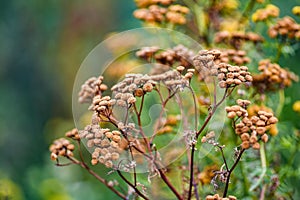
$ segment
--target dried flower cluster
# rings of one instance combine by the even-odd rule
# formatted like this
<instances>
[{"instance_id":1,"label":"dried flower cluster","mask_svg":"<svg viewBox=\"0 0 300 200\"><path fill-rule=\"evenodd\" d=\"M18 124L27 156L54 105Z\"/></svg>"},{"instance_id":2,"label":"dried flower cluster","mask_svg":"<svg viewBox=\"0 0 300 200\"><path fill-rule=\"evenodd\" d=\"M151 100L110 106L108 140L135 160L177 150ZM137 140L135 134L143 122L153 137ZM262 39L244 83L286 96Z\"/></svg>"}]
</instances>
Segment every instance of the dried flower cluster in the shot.
<instances>
[{"instance_id":1,"label":"dried flower cluster","mask_svg":"<svg viewBox=\"0 0 300 200\"><path fill-rule=\"evenodd\" d=\"M65 136L74 140L80 140L80 138L77 128L76 130L75 128L65 133Z\"/></svg>"},{"instance_id":2,"label":"dried flower cluster","mask_svg":"<svg viewBox=\"0 0 300 200\"><path fill-rule=\"evenodd\" d=\"M146 60L149 62L153 59L158 63L169 66L171 66L175 64L181 65L186 67L191 66L192 60L195 55L193 51L182 45L178 45L174 47L169 49L164 50L160 50L159 48L154 46L152 47L144 47L140 50L136 52L136 56L137 56ZM167 71L170 68L166 68Z\"/></svg>"},{"instance_id":3,"label":"dried flower cluster","mask_svg":"<svg viewBox=\"0 0 300 200\"><path fill-rule=\"evenodd\" d=\"M235 48L236 49L240 49L240 48L244 42L248 42L246 41L253 42L254 44L265 41L264 40L264 38L256 33L250 32L244 33L246 32L237 32L239 31L234 32L222 31L216 33L214 40L217 43L223 43L228 44Z\"/></svg>"},{"instance_id":4,"label":"dried flower cluster","mask_svg":"<svg viewBox=\"0 0 300 200\"><path fill-rule=\"evenodd\" d=\"M275 90L279 88L283 88L288 87L292 84L293 81L298 81L298 76L297 76L293 73L285 69L281 68L278 64L274 63L271 63L271 61L267 59L259 62L259 66L258 68L261 73L253 76L253 86L257 88L258 92L263 93L266 91L270 91Z\"/></svg>"},{"instance_id":5,"label":"dried flower cluster","mask_svg":"<svg viewBox=\"0 0 300 200\"><path fill-rule=\"evenodd\" d=\"M142 7L148 7L149 5L160 4L166 6L171 4L175 1L173 0L135 0L136 5L141 8Z\"/></svg>"},{"instance_id":6,"label":"dried flower cluster","mask_svg":"<svg viewBox=\"0 0 300 200\"><path fill-rule=\"evenodd\" d=\"M235 196L231 195L230 195L227 197L221 197L217 194L213 195L210 195L206 196L206 200L237 200L237 198Z\"/></svg>"},{"instance_id":7,"label":"dried flower cluster","mask_svg":"<svg viewBox=\"0 0 300 200\"><path fill-rule=\"evenodd\" d=\"M121 133L118 131L112 130L105 128L100 128L99 124L94 124L86 126L83 130L79 132L81 138L87 139L87 146L90 148L94 148L94 150L92 154L92 158L91 162L94 166L98 163L104 164L105 166L109 168L113 167L113 161L114 161L118 160L120 155L119 154L120 150L119 145L121 141Z\"/></svg>"},{"instance_id":8,"label":"dried flower cluster","mask_svg":"<svg viewBox=\"0 0 300 200\"><path fill-rule=\"evenodd\" d=\"M259 111L263 111L271 113L273 113L272 109L262 105L253 104L249 106L248 105L247 109L249 116L247 117L257 116ZM270 129L268 131L272 137L273 136L274 136L278 134L278 130L276 124L272 124L274 125L270 125Z\"/></svg>"},{"instance_id":9,"label":"dried flower cluster","mask_svg":"<svg viewBox=\"0 0 300 200\"><path fill-rule=\"evenodd\" d=\"M200 50L197 55L193 58L193 62L194 66L198 73L198 76L200 80L208 80L212 77L210 76L215 76L218 74L217 67L218 69L218 65L215 64L215 61L219 59L221 54L222 53L218 50Z\"/></svg>"},{"instance_id":10,"label":"dried flower cluster","mask_svg":"<svg viewBox=\"0 0 300 200\"><path fill-rule=\"evenodd\" d=\"M288 16L278 20L275 25L270 27L268 31L268 34L271 38L275 38L280 36L282 37L286 37L290 39L300 39L300 25L297 23L296 23L294 19Z\"/></svg>"},{"instance_id":11,"label":"dried flower cluster","mask_svg":"<svg viewBox=\"0 0 300 200\"><path fill-rule=\"evenodd\" d=\"M249 71L248 73L248 67L244 66L238 67L240 66L233 66L229 64L221 63L218 66L218 74L219 86L222 88L227 88L232 87L248 82L252 82L253 79L250 73Z\"/></svg>"},{"instance_id":12,"label":"dried flower cluster","mask_svg":"<svg viewBox=\"0 0 300 200\"><path fill-rule=\"evenodd\" d=\"M135 97L141 97L146 93L152 91L156 84L160 84L161 83L168 87L168 88L176 90L176 89L181 88L181 89L189 85L190 72L188 72L184 75L181 75L178 71L174 70L170 70L158 75L153 75L131 74L127 74L124 80L120 82L110 89L115 92L115 99L122 100L124 104L129 103L133 103L136 101Z\"/></svg>"},{"instance_id":13,"label":"dried flower cluster","mask_svg":"<svg viewBox=\"0 0 300 200\"><path fill-rule=\"evenodd\" d=\"M265 21L269 19L270 18L274 18L279 16L280 11L278 7L272 4L268 4L265 8L261 9L257 9L253 14L252 17L252 21L254 22Z\"/></svg>"},{"instance_id":14,"label":"dried flower cluster","mask_svg":"<svg viewBox=\"0 0 300 200\"><path fill-rule=\"evenodd\" d=\"M187 20L186 19L186 14L189 13L189 9L187 7L179 5L170 5L167 3L172 3L171 1L162 3L159 1L156 2L152 1L149 5L150 1L148 1L146 5L146 3L143 4L148 6L150 7L145 7L135 10L133 14L136 18L144 21L148 23L157 23L161 24L163 23L180 24L178 25L186 24ZM170 6L166 7L157 4L168 5Z\"/></svg>"},{"instance_id":15,"label":"dried flower cluster","mask_svg":"<svg viewBox=\"0 0 300 200\"><path fill-rule=\"evenodd\" d=\"M240 137L242 141L241 145L243 149L247 149L251 147L254 149L259 149L260 147L259 141L266 143L268 140L268 136L265 132L270 129L272 125L276 124L278 121L276 117L274 116L272 112L260 111L255 116L249 117L248 116L247 108L251 101L238 99L237 102L238 105L235 105L230 107L226 107L227 117L236 121L238 119L240 120L239 123L235 123L235 133Z\"/></svg>"},{"instance_id":16,"label":"dried flower cluster","mask_svg":"<svg viewBox=\"0 0 300 200\"><path fill-rule=\"evenodd\" d=\"M110 98L112 97L108 96L101 97L101 95L96 95L93 99L92 103L89 109L94 111L94 112L98 114L99 117L104 116L110 116L112 108L112 106L116 104L116 100Z\"/></svg>"},{"instance_id":17,"label":"dried flower cluster","mask_svg":"<svg viewBox=\"0 0 300 200\"><path fill-rule=\"evenodd\" d=\"M246 51L242 50L230 49L222 49L219 58L214 61L216 63L214 64L224 63L228 63L238 65L243 65L248 63L251 61L249 57L247 57L247 55Z\"/></svg>"},{"instance_id":18,"label":"dried flower cluster","mask_svg":"<svg viewBox=\"0 0 300 200\"><path fill-rule=\"evenodd\" d=\"M72 157L73 156L73 152L75 147L74 145L70 143L70 141L64 138L61 138L54 140L52 144L50 145L49 149L51 153L51 159L53 160L57 160L58 156Z\"/></svg>"},{"instance_id":19,"label":"dried flower cluster","mask_svg":"<svg viewBox=\"0 0 300 200\"><path fill-rule=\"evenodd\" d=\"M233 66L227 63L221 61L228 61L221 52L222 51L216 50L202 50L200 51L199 51L198 55L194 57L194 64L196 69L199 73L201 75L205 78L205 77L214 76L218 76L219 84L220 87L223 88L233 87L237 85L239 85L245 82L250 82L252 81L252 77L246 66Z\"/></svg>"},{"instance_id":20,"label":"dried flower cluster","mask_svg":"<svg viewBox=\"0 0 300 200\"><path fill-rule=\"evenodd\" d=\"M101 95L102 93L103 92L107 90L107 86L104 84L103 83L103 77L101 76L97 77L99 78L93 77L89 78L81 87L81 91L79 93L79 102L82 103L90 103L95 95Z\"/></svg>"}]
</instances>

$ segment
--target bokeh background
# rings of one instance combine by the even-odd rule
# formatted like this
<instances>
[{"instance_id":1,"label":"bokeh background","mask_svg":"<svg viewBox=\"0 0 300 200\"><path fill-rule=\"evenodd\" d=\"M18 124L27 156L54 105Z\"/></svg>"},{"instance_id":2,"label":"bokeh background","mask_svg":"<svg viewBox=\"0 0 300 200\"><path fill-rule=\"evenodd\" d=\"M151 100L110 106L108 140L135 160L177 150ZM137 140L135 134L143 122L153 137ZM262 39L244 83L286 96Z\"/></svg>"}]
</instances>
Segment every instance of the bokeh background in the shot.
<instances>
[{"instance_id":1,"label":"bokeh background","mask_svg":"<svg viewBox=\"0 0 300 200\"><path fill-rule=\"evenodd\" d=\"M139 26L138 20L133 20L132 13L135 7L134 2L129 0L124 1L112 0L89 0L85 1L79 0L66 1L54 0L47 1L33 0L26 1L18 0L10 1L1 1L0 12L0 154L0 193L11 193L14 199L27 199L32 200L39 199L83 199L88 196L88 199L100 199L105 194L99 185L89 181L87 176L75 167L68 167L64 169L55 167L49 159L48 147L52 139L62 136L64 132L74 126L71 107L73 82L77 71L81 63L87 54L110 33L134 28Z\"/></svg>"},{"instance_id":2,"label":"bokeh background","mask_svg":"<svg viewBox=\"0 0 300 200\"><path fill-rule=\"evenodd\" d=\"M83 199L87 197L91 200L96 199L113 198L110 193L76 166L63 168L55 167L49 158L48 147L52 140L63 135L63 133L74 126L72 116L71 101L73 82L77 71L82 61L89 52L110 33L140 27L140 22L132 17L132 13L135 8L134 2L130 0L76 0L70 1L52 0L48 1L34 0L17 0L9 1L1 1L0 12L0 198L2 193L11 194L12 199L21 199L38 200L42 199L55 200ZM287 90L287 103L284 108L284 115L282 120L297 126L299 115L288 115L292 112L292 103L299 98L300 85ZM296 2L292 0L284 1L278 0L273 2L281 8L281 17L288 13ZM282 58L291 68L295 72L299 75L299 56L294 56L294 59Z\"/></svg>"}]
</instances>

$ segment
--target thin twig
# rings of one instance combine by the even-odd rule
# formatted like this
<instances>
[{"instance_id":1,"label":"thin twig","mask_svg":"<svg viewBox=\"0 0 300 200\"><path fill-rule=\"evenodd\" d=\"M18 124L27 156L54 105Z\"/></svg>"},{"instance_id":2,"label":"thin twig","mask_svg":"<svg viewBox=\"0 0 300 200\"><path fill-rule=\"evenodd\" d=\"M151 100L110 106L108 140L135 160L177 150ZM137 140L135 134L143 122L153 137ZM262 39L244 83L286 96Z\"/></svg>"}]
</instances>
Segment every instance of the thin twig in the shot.
<instances>
[{"instance_id":1,"label":"thin twig","mask_svg":"<svg viewBox=\"0 0 300 200\"><path fill-rule=\"evenodd\" d=\"M75 164L79 165L83 168L87 170L89 174L90 173L93 176L99 181L102 183L117 195L123 199L125 200L126 198L126 196L117 190L112 186L110 186L106 180L100 176L95 172L91 169L89 167L85 162L81 162L72 157L66 157Z\"/></svg>"},{"instance_id":2,"label":"thin twig","mask_svg":"<svg viewBox=\"0 0 300 200\"><path fill-rule=\"evenodd\" d=\"M228 165L226 159L224 155L223 147L219 145L216 146L220 149L224 163L227 171L229 171Z\"/></svg>"},{"instance_id":3,"label":"thin twig","mask_svg":"<svg viewBox=\"0 0 300 200\"><path fill-rule=\"evenodd\" d=\"M229 171L227 171L228 175L227 176L226 183L223 195L223 198L225 198L227 194L229 185L230 178L231 174L237 165L240 160L243 153L244 153L245 149L242 149L235 162Z\"/></svg>"},{"instance_id":4,"label":"thin twig","mask_svg":"<svg viewBox=\"0 0 300 200\"><path fill-rule=\"evenodd\" d=\"M171 183L166 176L162 170L157 166L157 163L155 163L156 165L156 167L158 167L158 170L160 174L160 176L167 185L172 191L174 193L178 200L183 200L182 196L180 195L176 189Z\"/></svg>"},{"instance_id":5,"label":"thin twig","mask_svg":"<svg viewBox=\"0 0 300 200\"><path fill-rule=\"evenodd\" d=\"M132 187L139 196L146 200L149 200L144 194L137 189L136 185L134 185L129 181L128 181L124 175L118 170L117 171L118 175L129 185Z\"/></svg>"}]
</instances>

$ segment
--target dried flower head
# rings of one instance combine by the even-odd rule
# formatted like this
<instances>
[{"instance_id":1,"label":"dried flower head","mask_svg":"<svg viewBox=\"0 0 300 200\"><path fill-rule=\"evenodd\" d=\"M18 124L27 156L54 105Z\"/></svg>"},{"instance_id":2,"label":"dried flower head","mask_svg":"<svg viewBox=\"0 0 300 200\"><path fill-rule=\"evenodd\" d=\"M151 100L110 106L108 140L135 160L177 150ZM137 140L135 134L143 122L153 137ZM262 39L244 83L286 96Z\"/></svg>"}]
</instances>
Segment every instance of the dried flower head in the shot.
<instances>
[{"instance_id":1,"label":"dried flower head","mask_svg":"<svg viewBox=\"0 0 300 200\"><path fill-rule=\"evenodd\" d=\"M257 92L263 93L267 91L273 91L278 89L279 88L284 88L290 86L292 83L292 81L298 81L298 76L291 72L286 69L281 68L278 64L274 63L271 63L271 61L267 59L268 60L263 60L259 62L259 66L258 68L261 73L253 76L253 86L259 91Z\"/></svg>"},{"instance_id":2,"label":"dried flower head","mask_svg":"<svg viewBox=\"0 0 300 200\"><path fill-rule=\"evenodd\" d=\"M91 162L94 166L95 165L99 163L103 164L107 167L109 168L113 167L113 161L115 161L119 159L120 146L119 147L121 140L121 134L119 131L115 130L111 131L110 129L104 128L100 128L99 124L92 124L94 125L89 125L84 128L84 130L79 131L79 133L80 137L86 139L87 141L87 147L95 149L92 153L92 158Z\"/></svg>"},{"instance_id":3,"label":"dried flower head","mask_svg":"<svg viewBox=\"0 0 300 200\"><path fill-rule=\"evenodd\" d=\"M268 35L272 38L275 38L280 36L285 37L289 39L300 39L300 25L297 23L296 23L294 19L288 16L278 20L275 25L270 27L268 31Z\"/></svg>"},{"instance_id":4,"label":"dried flower head","mask_svg":"<svg viewBox=\"0 0 300 200\"><path fill-rule=\"evenodd\" d=\"M79 137L78 130L75 128L65 133L65 136L71 138L75 140L80 140L80 135Z\"/></svg>"},{"instance_id":5,"label":"dried flower head","mask_svg":"<svg viewBox=\"0 0 300 200\"><path fill-rule=\"evenodd\" d=\"M57 160L58 158L58 156L71 157L73 157L73 152L75 148L75 146L74 145L70 143L70 141L64 138L61 138L54 140L54 142L50 145L49 149L51 153L51 159L53 160Z\"/></svg>"},{"instance_id":6,"label":"dried flower head","mask_svg":"<svg viewBox=\"0 0 300 200\"><path fill-rule=\"evenodd\" d=\"M249 71L248 73L248 67L244 66L238 67L240 66L233 66L229 64L221 63L218 66L218 75L219 85L221 88L225 88L232 87L248 82L252 82L253 79L250 73Z\"/></svg>"},{"instance_id":7,"label":"dried flower head","mask_svg":"<svg viewBox=\"0 0 300 200\"><path fill-rule=\"evenodd\" d=\"M151 74L160 74L165 72L169 70L173 65L178 63L180 65L186 67L190 67L192 64L192 60L194 56L194 52L186 47L182 45L178 45L174 47L169 49L161 50L160 51L158 47L144 47L139 51L135 54L139 57L149 62L153 60L154 59L157 63L164 64L162 65L156 65Z\"/></svg>"},{"instance_id":8,"label":"dried flower head","mask_svg":"<svg viewBox=\"0 0 300 200\"><path fill-rule=\"evenodd\" d=\"M243 44L248 41L254 43L254 44L265 41L263 40L265 39L261 36L255 33L251 32L243 33L245 32L236 32L220 31L222 32L217 32L214 39L216 43L224 43L229 45L236 49L240 49Z\"/></svg>"},{"instance_id":9,"label":"dried flower head","mask_svg":"<svg viewBox=\"0 0 300 200\"><path fill-rule=\"evenodd\" d=\"M219 57L215 61L214 60L215 64L223 63L227 63L236 65L240 66L248 63L251 61L249 57L247 57L247 55L246 51L242 50L230 49L220 49L221 53Z\"/></svg>"},{"instance_id":10,"label":"dried flower head","mask_svg":"<svg viewBox=\"0 0 300 200\"><path fill-rule=\"evenodd\" d=\"M246 110L251 101L238 99L237 102L238 105L235 105L230 107L226 107L226 111L228 114L228 118L235 120L235 133L241 138L242 142L241 146L243 149L247 149L251 147L254 149L259 149L260 145L258 141L262 140L261 141L265 143L268 141L268 136L266 132L271 129L271 127L275 125L278 121L276 117L271 112L260 110L250 116L247 110ZM236 123L238 119L240 119L239 123Z\"/></svg>"},{"instance_id":11,"label":"dried flower head","mask_svg":"<svg viewBox=\"0 0 300 200\"><path fill-rule=\"evenodd\" d=\"M151 23L157 22L159 23L164 21L165 19L165 14L167 11L167 9L163 7L156 5L151 5L147 8L143 8L135 10L133 14L135 18L142 20L146 22Z\"/></svg>"},{"instance_id":12,"label":"dried flower head","mask_svg":"<svg viewBox=\"0 0 300 200\"><path fill-rule=\"evenodd\" d=\"M99 78L93 77L88 79L81 87L81 89L78 95L79 95L79 102L82 103L90 103L94 97L94 96L98 95L101 96L103 91L107 90L107 86L104 84L103 83L103 77L101 76L97 77Z\"/></svg>"}]
</instances>

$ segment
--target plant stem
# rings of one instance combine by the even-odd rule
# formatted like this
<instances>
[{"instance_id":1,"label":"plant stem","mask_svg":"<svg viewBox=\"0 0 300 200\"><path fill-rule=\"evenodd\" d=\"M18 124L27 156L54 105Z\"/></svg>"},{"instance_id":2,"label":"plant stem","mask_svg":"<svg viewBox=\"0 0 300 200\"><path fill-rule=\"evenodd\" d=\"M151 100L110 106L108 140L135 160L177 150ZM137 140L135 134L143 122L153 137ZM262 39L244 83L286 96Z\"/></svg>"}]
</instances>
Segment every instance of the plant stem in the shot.
<instances>
[{"instance_id":1,"label":"plant stem","mask_svg":"<svg viewBox=\"0 0 300 200\"><path fill-rule=\"evenodd\" d=\"M279 118L285 103L285 96L284 89L280 89L278 92L279 96L279 101L278 106L276 110L276 116Z\"/></svg>"},{"instance_id":2,"label":"plant stem","mask_svg":"<svg viewBox=\"0 0 300 200\"><path fill-rule=\"evenodd\" d=\"M228 173L226 181L225 189L224 190L223 197L224 199L227 195L229 185L230 179L231 174L237 165L240 160L243 153L244 153L245 149L242 149L240 153L235 162L231 168L227 173Z\"/></svg>"},{"instance_id":3,"label":"plant stem","mask_svg":"<svg viewBox=\"0 0 300 200\"><path fill-rule=\"evenodd\" d=\"M145 195L136 188L136 185L134 185L129 181L127 180L125 176L123 176L123 175L118 169L117 171L118 175L129 185L132 187L139 196L146 200L149 200Z\"/></svg>"},{"instance_id":4,"label":"plant stem","mask_svg":"<svg viewBox=\"0 0 300 200\"><path fill-rule=\"evenodd\" d=\"M194 155L195 149L194 151L195 147L195 144L193 144L192 147L191 155L190 170L189 190L188 195L188 199L191 199L192 194L192 190L194 181L194 173L193 171L194 161L193 157L194 159Z\"/></svg>"},{"instance_id":5,"label":"plant stem","mask_svg":"<svg viewBox=\"0 0 300 200\"><path fill-rule=\"evenodd\" d=\"M208 124L209 122L216 110L221 104L225 99L227 95L228 88L227 87L222 98L217 104L216 101L216 90L214 90L214 100L213 107L210 111L209 114L206 119L204 123L200 129L196 134L195 139L197 140L202 132ZM193 186L193 167L194 159L195 145L192 145L191 150L191 157L190 174L190 182L188 196L188 200L191 199L192 190Z\"/></svg>"},{"instance_id":6,"label":"plant stem","mask_svg":"<svg viewBox=\"0 0 300 200\"><path fill-rule=\"evenodd\" d=\"M282 53L283 44L280 42L278 42L277 51L276 57L275 57L274 61L276 64L279 60Z\"/></svg>"},{"instance_id":7,"label":"plant stem","mask_svg":"<svg viewBox=\"0 0 300 200\"><path fill-rule=\"evenodd\" d=\"M229 171L228 165L226 159L224 155L224 152L222 147L218 145L219 150L220 149L223 161L225 165L226 170Z\"/></svg>"},{"instance_id":8,"label":"plant stem","mask_svg":"<svg viewBox=\"0 0 300 200\"><path fill-rule=\"evenodd\" d=\"M90 173L93 176L99 181L102 183L117 195L123 199L125 200L127 199L126 196L117 190L112 186L110 186L106 180L100 176L95 172L84 162L83 161L81 162L72 157L66 157L75 164L79 165L83 168L87 170L89 174Z\"/></svg>"},{"instance_id":9,"label":"plant stem","mask_svg":"<svg viewBox=\"0 0 300 200\"><path fill-rule=\"evenodd\" d=\"M243 12L240 20L241 23L244 19L245 18L248 16L249 16L249 14L254 7L254 6L256 2L256 0L250 0L250 1L247 6Z\"/></svg>"},{"instance_id":10,"label":"plant stem","mask_svg":"<svg viewBox=\"0 0 300 200\"><path fill-rule=\"evenodd\" d=\"M173 186L164 173L159 167L157 164L158 163L155 163L156 167L157 167L161 177L163 180L172 191L174 193L178 200L183 200L182 196L180 195L174 186Z\"/></svg>"}]
</instances>

